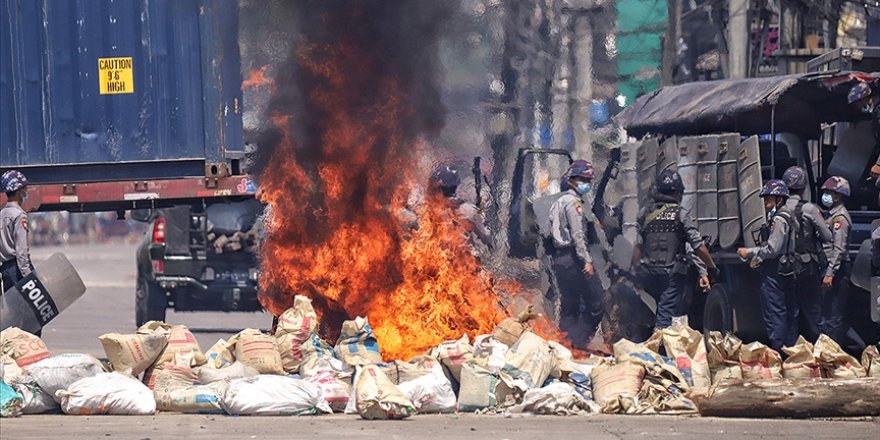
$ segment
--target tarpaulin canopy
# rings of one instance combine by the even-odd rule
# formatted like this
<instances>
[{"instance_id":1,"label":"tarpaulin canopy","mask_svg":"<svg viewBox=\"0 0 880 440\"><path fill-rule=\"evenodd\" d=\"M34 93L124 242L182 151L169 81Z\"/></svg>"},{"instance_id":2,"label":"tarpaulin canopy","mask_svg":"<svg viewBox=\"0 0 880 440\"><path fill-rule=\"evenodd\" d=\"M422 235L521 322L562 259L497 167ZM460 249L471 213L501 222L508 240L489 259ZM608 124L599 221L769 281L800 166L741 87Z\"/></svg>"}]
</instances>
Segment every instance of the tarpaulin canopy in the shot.
<instances>
[{"instance_id":1,"label":"tarpaulin canopy","mask_svg":"<svg viewBox=\"0 0 880 440\"><path fill-rule=\"evenodd\" d=\"M773 77L697 82L665 87L639 98L616 117L617 123L626 129L631 136L640 137L649 133L673 135L701 134L716 132L738 132L744 134L766 134L772 131L816 134L822 122L866 120L869 116L847 102L847 95L852 86L861 81L876 83L880 78L880 73L835 72L798 74Z\"/></svg>"}]
</instances>

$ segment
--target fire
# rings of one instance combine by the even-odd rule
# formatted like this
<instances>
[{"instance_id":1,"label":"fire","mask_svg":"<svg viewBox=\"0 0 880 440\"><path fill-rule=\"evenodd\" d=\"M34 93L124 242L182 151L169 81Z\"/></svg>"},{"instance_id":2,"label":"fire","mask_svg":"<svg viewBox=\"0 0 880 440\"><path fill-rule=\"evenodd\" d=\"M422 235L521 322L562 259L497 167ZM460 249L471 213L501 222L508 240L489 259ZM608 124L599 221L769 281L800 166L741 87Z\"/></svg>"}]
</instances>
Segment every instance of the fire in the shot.
<instances>
[{"instance_id":1,"label":"fire","mask_svg":"<svg viewBox=\"0 0 880 440\"><path fill-rule=\"evenodd\" d=\"M368 316L386 359L407 359L445 340L491 332L495 324L506 316L493 289L493 281L468 249L464 226L456 220L453 208L445 198L429 194L417 210L418 230L406 231L397 214L404 209L409 191L428 179L415 165L424 143L404 132L412 111L400 83L394 78L374 75L380 67L363 58L354 45L312 46L300 50L299 59L302 70L313 77L316 86L307 92L319 115L317 144L297 146L292 131L293 115L273 115L272 121L282 135L268 166L260 177L261 199L269 204L268 235L262 250L261 300L267 309L277 315L290 306L295 293L312 297L327 326L338 324L338 320L358 316ZM364 100L364 77L381 90L376 100ZM324 332L331 333L339 328L327 327Z\"/></svg>"}]
</instances>

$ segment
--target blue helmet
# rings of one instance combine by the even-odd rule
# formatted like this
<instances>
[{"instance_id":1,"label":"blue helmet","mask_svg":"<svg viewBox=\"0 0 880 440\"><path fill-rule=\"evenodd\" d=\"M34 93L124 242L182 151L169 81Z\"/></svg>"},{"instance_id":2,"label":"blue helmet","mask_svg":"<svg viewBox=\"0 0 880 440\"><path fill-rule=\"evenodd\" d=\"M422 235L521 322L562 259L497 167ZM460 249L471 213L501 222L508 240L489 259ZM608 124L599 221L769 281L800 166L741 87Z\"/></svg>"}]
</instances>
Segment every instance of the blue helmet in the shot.
<instances>
[{"instance_id":1,"label":"blue helmet","mask_svg":"<svg viewBox=\"0 0 880 440\"><path fill-rule=\"evenodd\" d=\"M431 180L439 186L448 188L457 187L460 185L461 181L457 171L449 165L445 164L442 164L437 166L431 176Z\"/></svg>"},{"instance_id":2,"label":"blue helmet","mask_svg":"<svg viewBox=\"0 0 880 440\"><path fill-rule=\"evenodd\" d=\"M865 82L860 82L852 87L848 95L848 103L851 104L862 99L867 97L871 95L872 93L871 87Z\"/></svg>"},{"instance_id":3,"label":"blue helmet","mask_svg":"<svg viewBox=\"0 0 880 440\"><path fill-rule=\"evenodd\" d=\"M28 185L27 179L21 172L14 170L8 170L0 178L0 185L2 188L3 192L9 193L14 192Z\"/></svg>"},{"instance_id":4,"label":"blue helmet","mask_svg":"<svg viewBox=\"0 0 880 440\"><path fill-rule=\"evenodd\" d=\"M784 173L782 179L790 190L800 190L806 188L806 173L801 167L795 166L787 168Z\"/></svg>"},{"instance_id":5,"label":"blue helmet","mask_svg":"<svg viewBox=\"0 0 880 440\"><path fill-rule=\"evenodd\" d=\"M656 190L662 193L684 192L684 186L680 175L676 171L670 170L664 170L656 177Z\"/></svg>"},{"instance_id":6,"label":"blue helmet","mask_svg":"<svg viewBox=\"0 0 880 440\"><path fill-rule=\"evenodd\" d=\"M760 197L776 196L778 197L789 198L789 191L787 185L782 180L774 179L767 182L764 186L760 193Z\"/></svg>"},{"instance_id":7,"label":"blue helmet","mask_svg":"<svg viewBox=\"0 0 880 440\"><path fill-rule=\"evenodd\" d=\"M571 164L566 173L565 177L569 179L576 177L579 177L590 181L594 179L594 172L593 167L591 163L585 160L576 160Z\"/></svg>"},{"instance_id":8,"label":"blue helmet","mask_svg":"<svg viewBox=\"0 0 880 440\"><path fill-rule=\"evenodd\" d=\"M844 196L849 197L851 194L851 190L849 182L845 178L837 176L832 176L825 181L820 189L837 193Z\"/></svg>"}]
</instances>

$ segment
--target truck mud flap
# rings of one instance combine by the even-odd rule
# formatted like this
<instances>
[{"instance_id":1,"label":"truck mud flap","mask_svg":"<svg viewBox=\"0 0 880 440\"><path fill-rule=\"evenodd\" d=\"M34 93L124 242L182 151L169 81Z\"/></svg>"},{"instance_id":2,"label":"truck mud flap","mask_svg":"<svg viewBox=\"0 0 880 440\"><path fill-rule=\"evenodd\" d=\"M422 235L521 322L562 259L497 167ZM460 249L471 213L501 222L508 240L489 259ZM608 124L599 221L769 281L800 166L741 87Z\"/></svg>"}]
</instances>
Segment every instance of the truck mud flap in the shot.
<instances>
[{"instance_id":1,"label":"truck mud flap","mask_svg":"<svg viewBox=\"0 0 880 440\"><path fill-rule=\"evenodd\" d=\"M699 159L697 150L700 140L698 137L683 137L678 140L678 172L681 176L684 187L684 193L682 198L681 205L694 216L698 215L696 204L697 202L697 163Z\"/></svg>"},{"instance_id":2,"label":"truck mud flap","mask_svg":"<svg viewBox=\"0 0 880 440\"><path fill-rule=\"evenodd\" d=\"M620 206L622 217L622 235L615 237L613 245L613 262L623 270L628 270L631 265L634 246L637 240L638 232L639 197L638 193L639 185L638 181L637 156L639 144L635 143L621 145L620 175L615 185L619 190L621 199Z\"/></svg>"},{"instance_id":3,"label":"truck mud flap","mask_svg":"<svg viewBox=\"0 0 880 440\"><path fill-rule=\"evenodd\" d=\"M657 139L648 139L641 144L638 148L636 162L638 177L638 198L640 206L646 206L651 200L653 196L652 192L657 174L657 164L659 145Z\"/></svg>"},{"instance_id":4,"label":"truck mud flap","mask_svg":"<svg viewBox=\"0 0 880 440\"><path fill-rule=\"evenodd\" d=\"M676 137L673 136L666 139L659 147L657 154L657 175L663 171L668 170L677 171L678 167L678 146Z\"/></svg>"},{"instance_id":5,"label":"truck mud flap","mask_svg":"<svg viewBox=\"0 0 880 440\"><path fill-rule=\"evenodd\" d=\"M740 218L743 240L747 248L756 246L755 235L764 222L765 214L763 203L760 197L760 191L762 187L761 165L759 144L757 136L752 136L740 144L737 157Z\"/></svg>"},{"instance_id":6,"label":"truck mud flap","mask_svg":"<svg viewBox=\"0 0 880 440\"><path fill-rule=\"evenodd\" d=\"M86 287L74 268L63 254L55 253L45 260L34 264L34 271L0 296L0 330L15 326L32 333L36 333L86 292Z\"/></svg>"},{"instance_id":7,"label":"truck mud flap","mask_svg":"<svg viewBox=\"0 0 880 440\"><path fill-rule=\"evenodd\" d=\"M741 235L740 214L737 177L737 154L739 150L740 135L735 133L719 136L718 159L718 243L722 249L729 249L736 245Z\"/></svg>"},{"instance_id":8,"label":"truck mud flap","mask_svg":"<svg viewBox=\"0 0 880 440\"><path fill-rule=\"evenodd\" d=\"M718 234L718 158L719 136L702 136L697 139L697 147L696 210L697 224L701 235L710 237L711 242L717 240Z\"/></svg>"}]
</instances>

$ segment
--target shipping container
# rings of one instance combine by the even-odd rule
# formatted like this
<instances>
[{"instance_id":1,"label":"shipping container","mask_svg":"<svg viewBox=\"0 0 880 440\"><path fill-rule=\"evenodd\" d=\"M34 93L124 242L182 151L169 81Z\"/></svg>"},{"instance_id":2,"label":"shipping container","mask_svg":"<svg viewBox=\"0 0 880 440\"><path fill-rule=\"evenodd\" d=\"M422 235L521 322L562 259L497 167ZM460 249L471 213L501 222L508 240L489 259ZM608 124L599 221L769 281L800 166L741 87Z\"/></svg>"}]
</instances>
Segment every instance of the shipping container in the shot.
<instances>
[{"instance_id":1,"label":"shipping container","mask_svg":"<svg viewBox=\"0 0 880 440\"><path fill-rule=\"evenodd\" d=\"M37 194L46 194L46 200L37 200L31 209L47 210L62 209L90 210L112 208L122 201L236 195L254 192L250 181L242 182L239 162L243 155L240 63L238 41L238 3L234 0L0 0L0 172L15 168L25 172ZM174 194L161 190L174 187Z\"/></svg>"}]
</instances>

